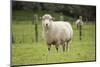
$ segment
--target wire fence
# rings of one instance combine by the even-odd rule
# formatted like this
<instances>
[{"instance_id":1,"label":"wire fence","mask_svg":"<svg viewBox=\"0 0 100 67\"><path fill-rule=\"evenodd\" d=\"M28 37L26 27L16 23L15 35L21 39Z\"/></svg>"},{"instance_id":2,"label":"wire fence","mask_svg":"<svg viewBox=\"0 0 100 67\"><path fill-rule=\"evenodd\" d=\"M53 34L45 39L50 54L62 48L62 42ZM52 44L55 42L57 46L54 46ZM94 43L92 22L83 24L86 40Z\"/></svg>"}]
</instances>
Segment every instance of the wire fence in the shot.
<instances>
[{"instance_id":1,"label":"wire fence","mask_svg":"<svg viewBox=\"0 0 100 67\"><path fill-rule=\"evenodd\" d=\"M40 42L45 41L43 39L42 30L43 32L40 16L36 14L32 15L34 16L26 16L22 17L18 16L13 16L12 29L12 43L32 43L37 42L35 43ZM72 28L73 26L74 36L74 40L84 40L84 37L86 37L88 33L88 35L89 35L87 39L88 39L92 40L90 39L91 37L95 38L95 33L96 19L95 18L83 18L84 25L78 29L76 28L75 21L78 19L76 18L68 18L65 16L58 16L60 17L54 20L68 21L71 22ZM92 27L93 33L91 30ZM89 20L91 19L91 21Z\"/></svg>"}]
</instances>

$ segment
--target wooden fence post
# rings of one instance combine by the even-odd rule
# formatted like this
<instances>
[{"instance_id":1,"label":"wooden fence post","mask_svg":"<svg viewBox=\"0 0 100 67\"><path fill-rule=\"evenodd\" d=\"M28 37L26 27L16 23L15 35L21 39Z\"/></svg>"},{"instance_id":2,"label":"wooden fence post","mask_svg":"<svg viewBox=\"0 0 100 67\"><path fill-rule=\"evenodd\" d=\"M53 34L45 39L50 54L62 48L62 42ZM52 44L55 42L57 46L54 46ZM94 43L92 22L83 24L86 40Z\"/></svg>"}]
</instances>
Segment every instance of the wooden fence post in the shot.
<instances>
[{"instance_id":1,"label":"wooden fence post","mask_svg":"<svg viewBox=\"0 0 100 67\"><path fill-rule=\"evenodd\" d=\"M82 40L82 25L80 25L79 28L79 32L80 40Z\"/></svg>"},{"instance_id":2,"label":"wooden fence post","mask_svg":"<svg viewBox=\"0 0 100 67\"><path fill-rule=\"evenodd\" d=\"M35 37L37 43L38 41L38 23L37 25L38 21L38 17L35 13L34 17L34 21L35 27Z\"/></svg>"},{"instance_id":3,"label":"wooden fence post","mask_svg":"<svg viewBox=\"0 0 100 67\"><path fill-rule=\"evenodd\" d=\"M78 39L82 40L82 26L83 22L82 24L83 20L82 22L82 16L79 16L80 21L79 24L79 36L80 38Z\"/></svg>"},{"instance_id":4,"label":"wooden fence post","mask_svg":"<svg viewBox=\"0 0 100 67\"><path fill-rule=\"evenodd\" d=\"M64 18L62 14L60 17L60 21L64 21Z\"/></svg>"},{"instance_id":5,"label":"wooden fence post","mask_svg":"<svg viewBox=\"0 0 100 67\"><path fill-rule=\"evenodd\" d=\"M15 43L13 35L11 36L12 40L11 38L13 44L14 43Z\"/></svg>"},{"instance_id":6,"label":"wooden fence post","mask_svg":"<svg viewBox=\"0 0 100 67\"><path fill-rule=\"evenodd\" d=\"M22 43L24 43L24 28L23 31L23 39Z\"/></svg>"}]
</instances>

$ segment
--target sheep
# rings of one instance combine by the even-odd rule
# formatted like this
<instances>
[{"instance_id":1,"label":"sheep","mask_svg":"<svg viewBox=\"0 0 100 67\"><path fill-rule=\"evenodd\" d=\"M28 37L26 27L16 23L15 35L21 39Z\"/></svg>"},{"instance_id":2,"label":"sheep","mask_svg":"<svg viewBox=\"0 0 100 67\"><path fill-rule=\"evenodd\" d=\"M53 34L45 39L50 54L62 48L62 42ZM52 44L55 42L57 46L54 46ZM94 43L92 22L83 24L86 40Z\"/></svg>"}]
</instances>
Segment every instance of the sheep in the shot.
<instances>
[{"instance_id":1,"label":"sheep","mask_svg":"<svg viewBox=\"0 0 100 67\"><path fill-rule=\"evenodd\" d=\"M79 19L75 22L77 27L77 29L79 29L81 25L82 26L83 25L82 16L79 16Z\"/></svg>"},{"instance_id":2,"label":"sheep","mask_svg":"<svg viewBox=\"0 0 100 67\"><path fill-rule=\"evenodd\" d=\"M48 51L50 52L51 45L55 45L57 51L58 53L58 49L59 45L62 45L63 49L64 52L65 50L65 45L68 51L68 44L71 42L73 34L73 30L70 23L69 22L59 21L53 21L54 18L49 14L46 14L42 16L42 20L43 32L46 43L48 47Z\"/></svg>"}]
</instances>

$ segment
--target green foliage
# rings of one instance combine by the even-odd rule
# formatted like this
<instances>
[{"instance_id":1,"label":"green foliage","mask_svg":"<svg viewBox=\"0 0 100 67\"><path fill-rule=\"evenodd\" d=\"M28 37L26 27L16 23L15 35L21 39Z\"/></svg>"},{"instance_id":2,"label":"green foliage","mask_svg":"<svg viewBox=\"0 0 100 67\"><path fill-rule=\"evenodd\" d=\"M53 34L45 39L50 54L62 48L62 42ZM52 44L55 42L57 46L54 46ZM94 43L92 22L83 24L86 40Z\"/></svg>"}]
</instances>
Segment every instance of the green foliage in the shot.
<instances>
[{"instance_id":1,"label":"green foliage","mask_svg":"<svg viewBox=\"0 0 100 67\"><path fill-rule=\"evenodd\" d=\"M62 4L52 3L48 3L34 2L27 2L17 1L13 1L12 3L13 5L12 6L14 11L17 10L32 11L34 13L41 13L39 12L45 13L43 12L47 13L51 13L49 14L55 13L59 13L57 14L61 13L66 16L70 16L76 18L80 16L80 15L84 17L85 18L96 18L96 7L95 6L91 6L87 5L89 6L84 5L86 6L80 5L76 5ZM93 19L88 19L91 20Z\"/></svg>"},{"instance_id":2,"label":"green foliage","mask_svg":"<svg viewBox=\"0 0 100 67\"><path fill-rule=\"evenodd\" d=\"M24 23L27 24L25 23L30 24L34 23L34 17L33 19L34 15L36 15L39 17L37 19L39 24L41 24L41 20L40 17L41 17L46 13L48 13L46 11L40 12L35 13L31 11L27 11L26 9L26 11L18 10L17 11L13 11L13 16L12 17L13 19L11 20L15 21L11 23L16 24L24 24ZM62 15L62 13L58 14L60 13L50 13L55 19L54 18L55 21L60 20L60 16L63 16L65 21L71 21L71 23L77 20L77 18L74 18L70 16ZM25 22L23 22L23 21L24 21ZM28 21L30 22L27 22Z\"/></svg>"}]
</instances>

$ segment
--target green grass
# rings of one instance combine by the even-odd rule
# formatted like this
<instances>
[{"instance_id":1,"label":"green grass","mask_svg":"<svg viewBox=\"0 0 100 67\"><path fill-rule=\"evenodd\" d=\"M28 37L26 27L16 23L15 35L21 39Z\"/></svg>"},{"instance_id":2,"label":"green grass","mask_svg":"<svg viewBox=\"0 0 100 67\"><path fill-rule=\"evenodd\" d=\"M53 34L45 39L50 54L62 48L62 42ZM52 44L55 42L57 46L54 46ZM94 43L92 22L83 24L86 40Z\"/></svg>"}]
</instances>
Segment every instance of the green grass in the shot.
<instances>
[{"instance_id":1,"label":"green grass","mask_svg":"<svg viewBox=\"0 0 100 67\"><path fill-rule=\"evenodd\" d=\"M88 23L84 24L84 26L82 31L83 33L82 32L83 37L82 35L82 39L80 42L79 37L79 30L77 30L75 25L74 24L72 25L74 32L73 39L71 45L69 46L69 50L68 52L64 52L63 53L62 48L60 45L59 52L60 53L57 53L55 48L53 45L51 48L51 52L52 53L48 54L47 45L46 45L44 40L42 36L42 27L40 23L38 26L38 33L39 31L38 43L35 42L35 36L34 25L31 24L31 21L14 21L12 22L17 22L20 24L12 24L12 32L15 44L14 42L12 45L12 65L16 65L33 64L39 64L52 63L69 62L86 61L92 61L96 60L95 51L95 24L93 23ZM27 22L29 23L27 24L25 24L24 22ZM21 23L19 22L23 22Z\"/></svg>"}]
</instances>

